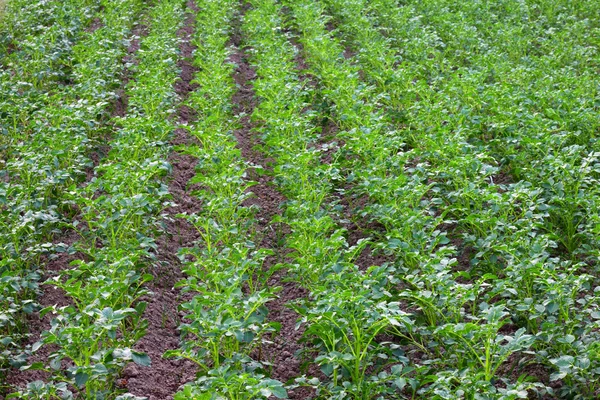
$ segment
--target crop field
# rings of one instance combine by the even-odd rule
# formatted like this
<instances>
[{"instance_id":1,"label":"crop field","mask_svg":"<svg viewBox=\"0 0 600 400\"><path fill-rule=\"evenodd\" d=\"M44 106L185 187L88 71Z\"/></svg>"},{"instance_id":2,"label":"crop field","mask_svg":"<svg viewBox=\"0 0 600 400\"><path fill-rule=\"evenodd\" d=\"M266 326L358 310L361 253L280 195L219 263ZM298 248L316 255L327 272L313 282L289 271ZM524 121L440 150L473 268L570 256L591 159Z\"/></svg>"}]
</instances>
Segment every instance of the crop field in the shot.
<instances>
[{"instance_id":1,"label":"crop field","mask_svg":"<svg viewBox=\"0 0 600 400\"><path fill-rule=\"evenodd\" d=\"M0 398L113 400L402 399L422 400L599 399L600 393L600 4L598 0L18 0L0 1Z\"/></svg>"}]
</instances>

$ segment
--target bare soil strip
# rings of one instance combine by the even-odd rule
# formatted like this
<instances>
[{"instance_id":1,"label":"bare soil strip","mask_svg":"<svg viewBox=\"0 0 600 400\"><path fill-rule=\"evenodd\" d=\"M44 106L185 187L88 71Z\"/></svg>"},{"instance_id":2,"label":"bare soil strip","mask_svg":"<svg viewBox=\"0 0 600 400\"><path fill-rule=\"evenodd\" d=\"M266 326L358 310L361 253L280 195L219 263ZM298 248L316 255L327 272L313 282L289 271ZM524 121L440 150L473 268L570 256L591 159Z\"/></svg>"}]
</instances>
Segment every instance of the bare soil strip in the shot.
<instances>
[{"instance_id":1,"label":"bare soil strip","mask_svg":"<svg viewBox=\"0 0 600 400\"><path fill-rule=\"evenodd\" d=\"M273 268L279 263L284 262L286 257L285 236L289 231L288 227L282 224L272 222L273 217L282 213L282 205L287 199L275 188L272 165L274 161L255 148L262 145L249 117L257 104L252 82L256 77L256 73L248 61L248 56L243 49L244 44L241 32L242 14L234 22L234 32L231 43L235 47L230 59L237 65L234 78L239 88L233 99L236 112L245 114L241 119L241 127L234 133L244 158L258 167L262 172L253 171L252 179L259 183L250 189L256 196L246 201L245 206L259 206L257 217L257 234L261 239L260 247L273 250L275 254L266 259L264 268ZM282 287L277 299L267 303L270 320L281 324L280 332L270 338L271 342L264 344L260 361L272 364L271 378L287 383L302 375L301 361L296 355L304 346L298 342L304 330L296 330L295 326L298 315L286 305L309 294L295 283L286 279L287 272L281 268L271 276L268 283L270 287ZM290 399L306 399L311 397L312 390L304 388L287 391ZM249 4L243 4L242 12L248 9Z\"/></svg>"},{"instance_id":2,"label":"bare soil strip","mask_svg":"<svg viewBox=\"0 0 600 400\"><path fill-rule=\"evenodd\" d=\"M149 302L143 317L149 322L147 333L138 343L136 347L150 356L152 363L150 367L141 367L132 363L125 368L121 384L132 394L146 397L150 400L162 400L172 398L180 386L194 379L196 370L192 362L186 360L166 359L162 357L165 351L179 348L179 333L178 328L180 321L178 306L185 301L185 295L178 289L173 286L184 277L177 254L180 247L190 247L200 238L197 230L185 220L175 216L181 213L195 214L200 211L200 202L191 194L187 183L195 174L195 168L197 161L194 157L173 151L169 156L172 172L168 186L174 205L165 210L165 234L157 240L158 250L158 261L153 271L154 279L147 287L153 293L142 300ZM192 43L195 21L196 4L191 0L187 4L188 10L184 25L179 31L181 56L177 64L181 70L180 80L174 85L181 102L178 113L179 124L186 125L194 121L195 112L184 104L188 96L196 87L192 83L196 70L192 63L195 48ZM195 139L189 135L186 129L178 128L169 144L176 146L195 143Z\"/></svg>"}]
</instances>

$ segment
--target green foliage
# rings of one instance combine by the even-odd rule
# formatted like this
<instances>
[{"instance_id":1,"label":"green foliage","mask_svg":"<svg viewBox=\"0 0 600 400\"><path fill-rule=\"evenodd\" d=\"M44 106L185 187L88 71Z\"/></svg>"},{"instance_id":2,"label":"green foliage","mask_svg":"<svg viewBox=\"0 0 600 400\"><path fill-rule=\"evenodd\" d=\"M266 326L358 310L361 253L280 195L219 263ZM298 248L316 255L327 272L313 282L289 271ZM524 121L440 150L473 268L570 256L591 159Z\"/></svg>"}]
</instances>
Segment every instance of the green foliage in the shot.
<instances>
[{"instance_id":1,"label":"green foliage","mask_svg":"<svg viewBox=\"0 0 600 400\"><path fill-rule=\"evenodd\" d=\"M197 140L173 149L197 160L196 175L187 183L201 207L197 213L177 215L197 230L199 240L179 252L185 278L176 285L189 296L182 304L181 345L164 356L190 359L199 367L197 377L175 395L177 399L232 399L287 398L287 389L310 386L321 399L513 399L537 397L589 399L598 397L600 304L598 295L600 160L598 91L600 8L594 0L463 2L444 0L249 0L243 8L238 1L197 1L193 84L198 85L186 101L197 117L181 128ZM48 382L35 381L10 396L18 398L136 398L115 390L114 380L128 362L149 365L149 357L132 349L148 327L143 319L148 271L157 260L156 237L164 231L162 211L172 204L165 180L172 171L167 160L178 98L173 88L178 78L178 30L184 17L181 0L161 0L149 9L139 0L10 2L0 26L0 371L10 367L48 371ZM274 272L284 270L309 296L290 305L299 316L304 361L320 366L320 378L306 375L284 384L269 377L269 364L261 359L263 346L280 330L267 313L280 288L270 286ZM26 316L40 311L35 301L41 284L59 288L71 299L71 306L41 309L54 315L51 327L27 350ZM253 191L265 175L286 199L272 221L258 221ZM240 55L255 71L251 114L235 115L236 79ZM233 133L246 123L268 162L258 167L245 160ZM122 62L133 22L146 11L150 34L141 40L136 62ZM133 73L126 88L128 107L125 117L111 117L124 69ZM71 267L53 275L39 266L63 252L76 258ZM52 344L49 359L28 366L27 355ZM107 155L94 166L91 153L109 136L112 140ZM266 229L275 229L278 250L261 249ZM78 242L69 246L54 241L63 229L77 234Z\"/></svg>"},{"instance_id":2,"label":"green foliage","mask_svg":"<svg viewBox=\"0 0 600 400\"><path fill-rule=\"evenodd\" d=\"M138 17L143 5L139 1L104 1L98 12L101 28L81 34L81 40L69 48L72 54L64 56L76 61L70 72L75 83L56 92L56 103L40 104L32 138L22 137L25 142L6 164L8 175L5 204L11 207L20 207L29 218L9 230L14 237L27 228L35 235L23 235L31 240L25 252L19 240L13 242L14 254L23 257L19 269L34 268L42 255L57 251L77 254L72 269L65 269L47 279L46 284L62 289L72 302L70 306L45 308L40 314L52 313L51 326L30 349L35 353L43 346L52 346L48 358L28 366L19 358L20 369L43 369L51 375L49 383L41 385L35 382L15 395L21 398L70 397L66 384L77 395L89 398L112 398L116 397L115 380L128 362L150 365L148 355L130 349L145 333L147 323L141 318L147 304L138 299L149 292L143 286L153 277L145 272L155 258L156 245L153 238L158 233L160 213L168 204L168 193L162 178L171 170L165 158L169 148L163 145L175 128L169 120L176 98L173 87L179 73L175 64L177 53L177 30L183 15L179 1L162 1L149 12L153 21L150 34L141 41L143 50L138 57L138 68L127 90L129 108L127 116L108 121L125 65L121 62L134 17ZM84 186L79 185L91 163L88 157L105 132L116 129L110 152L97 165L94 178ZM46 244L36 245L35 241L51 241L57 227L66 227L77 232L79 241L71 246ZM32 90L48 90L49 78L34 82ZM73 208L80 211L81 220L66 224ZM14 135L27 133L14 121ZM57 19L62 15L49 15L49 23L59 26ZM78 6L78 14L92 8ZM150 92L161 101L149 99ZM21 53L19 60L28 59Z\"/></svg>"},{"instance_id":3,"label":"green foliage","mask_svg":"<svg viewBox=\"0 0 600 400\"><path fill-rule=\"evenodd\" d=\"M288 398L287 391L279 381L269 379L262 373L260 364L246 360L242 360L244 367L241 371L239 367L231 368L231 365L224 365L212 370L206 375L201 377L192 385L186 385L180 392L175 395L175 400L247 400L277 398L282 399Z\"/></svg>"}]
</instances>

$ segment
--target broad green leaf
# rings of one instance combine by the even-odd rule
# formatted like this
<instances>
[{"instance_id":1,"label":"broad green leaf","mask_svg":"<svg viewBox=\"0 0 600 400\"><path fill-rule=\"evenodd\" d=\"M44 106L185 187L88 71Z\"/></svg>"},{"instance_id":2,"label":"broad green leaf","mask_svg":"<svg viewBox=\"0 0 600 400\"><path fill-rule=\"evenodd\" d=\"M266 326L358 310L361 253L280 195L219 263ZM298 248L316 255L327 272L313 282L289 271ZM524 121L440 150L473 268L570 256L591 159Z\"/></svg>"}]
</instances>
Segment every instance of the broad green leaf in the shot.
<instances>
[{"instance_id":1,"label":"broad green leaf","mask_svg":"<svg viewBox=\"0 0 600 400\"><path fill-rule=\"evenodd\" d=\"M151 360L149 356L145 353L141 352L132 351L131 354L132 359L136 364L144 366L150 366L151 364Z\"/></svg>"},{"instance_id":2,"label":"broad green leaf","mask_svg":"<svg viewBox=\"0 0 600 400\"><path fill-rule=\"evenodd\" d=\"M83 387L88 380L89 379L89 375L86 373L82 371L78 371L75 375L75 382L76 386L81 387Z\"/></svg>"}]
</instances>

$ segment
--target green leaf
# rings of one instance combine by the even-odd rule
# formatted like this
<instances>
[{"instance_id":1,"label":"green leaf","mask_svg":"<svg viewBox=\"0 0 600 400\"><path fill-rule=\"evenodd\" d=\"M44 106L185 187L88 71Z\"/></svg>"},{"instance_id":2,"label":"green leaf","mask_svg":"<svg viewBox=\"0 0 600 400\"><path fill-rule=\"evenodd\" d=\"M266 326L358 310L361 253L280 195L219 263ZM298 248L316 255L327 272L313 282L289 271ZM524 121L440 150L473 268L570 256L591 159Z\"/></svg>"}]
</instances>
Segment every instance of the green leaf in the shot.
<instances>
[{"instance_id":1,"label":"green leaf","mask_svg":"<svg viewBox=\"0 0 600 400\"><path fill-rule=\"evenodd\" d=\"M491 308L490 308L487 314L487 321L490 323L494 323L498 322L508 314L504 311L504 307L502 306L496 306Z\"/></svg>"},{"instance_id":2,"label":"green leaf","mask_svg":"<svg viewBox=\"0 0 600 400\"><path fill-rule=\"evenodd\" d=\"M238 341L242 343L251 343L253 339L254 339L256 335L251 331L241 331L237 330L236 332L235 330L235 336Z\"/></svg>"},{"instance_id":3,"label":"green leaf","mask_svg":"<svg viewBox=\"0 0 600 400\"><path fill-rule=\"evenodd\" d=\"M0 340L0 344L5 345L3 346L8 346L13 341L12 337L8 336L1 339ZM33 351L35 351L34 349ZM34 345L35 347L35 344Z\"/></svg>"},{"instance_id":4,"label":"green leaf","mask_svg":"<svg viewBox=\"0 0 600 400\"><path fill-rule=\"evenodd\" d=\"M406 385L407 382L405 378L398 378L394 381L394 385L398 387L399 390L403 390L403 389Z\"/></svg>"},{"instance_id":5,"label":"green leaf","mask_svg":"<svg viewBox=\"0 0 600 400\"><path fill-rule=\"evenodd\" d=\"M109 374L108 373L108 370L105 365L101 364L95 364L92 370L92 376L105 375Z\"/></svg>"},{"instance_id":6,"label":"green leaf","mask_svg":"<svg viewBox=\"0 0 600 400\"><path fill-rule=\"evenodd\" d=\"M163 355L163 358L167 358L180 357L182 356L182 352L178 349L173 349L175 350L170 350L166 351Z\"/></svg>"},{"instance_id":7,"label":"green leaf","mask_svg":"<svg viewBox=\"0 0 600 400\"><path fill-rule=\"evenodd\" d=\"M562 372L557 372L550 375L550 381L552 382L563 378L566 377L567 373L566 371L560 371Z\"/></svg>"},{"instance_id":8,"label":"green leaf","mask_svg":"<svg viewBox=\"0 0 600 400\"><path fill-rule=\"evenodd\" d=\"M82 371L78 371L75 375L75 382L76 386L81 387L88 381L89 377L90 376L86 373Z\"/></svg>"},{"instance_id":9,"label":"green leaf","mask_svg":"<svg viewBox=\"0 0 600 400\"><path fill-rule=\"evenodd\" d=\"M288 394L286 389L282 386L275 386L270 388L274 396L278 398L283 399L288 398Z\"/></svg>"},{"instance_id":10,"label":"green leaf","mask_svg":"<svg viewBox=\"0 0 600 400\"><path fill-rule=\"evenodd\" d=\"M32 352L34 352L38 350L43 344L41 341L37 341L39 342L35 342L32 347Z\"/></svg>"},{"instance_id":11,"label":"green leaf","mask_svg":"<svg viewBox=\"0 0 600 400\"><path fill-rule=\"evenodd\" d=\"M151 360L149 356L145 353L132 351L132 360L137 364L143 366L150 366L151 364Z\"/></svg>"},{"instance_id":12,"label":"green leaf","mask_svg":"<svg viewBox=\"0 0 600 400\"><path fill-rule=\"evenodd\" d=\"M35 362L30 365L24 366L20 368L21 371L32 370L44 370L45 368L45 367L44 363L40 362Z\"/></svg>"},{"instance_id":13,"label":"green leaf","mask_svg":"<svg viewBox=\"0 0 600 400\"><path fill-rule=\"evenodd\" d=\"M446 236L444 235L439 237L439 244L445 245L446 244L450 243L450 239Z\"/></svg>"},{"instance_id":14,"label":"green leaf","mask_svg":"<svg viewBox=\"0 0 600 400\"><path fill-rule=\"evenodd\" d=\"M546 309L549 314L552 314L556 312L559 308L559 307L558 303L554 301L551 301L546 305Z\"/></svg>"},{"instance_id":15,"label":"green leaf","mask_svg":"<svg viewBox=\"0 0 600 400\"><path fill-rule=\"evenodd\" d=\"M59 370L61 367L61 358L53 358L50 362L50 367L54 370Z\"/></svg>"},{"instance_id":16,"label":"green leaf","mask_svg":"<svg viewBox=\"0 0 600 400\"><path fill-rule=\"evenodd\" d=\"M575 336L570 334L569 334L564 337L564 342L569 344L574 342L575 340Z\"/></svg>"},{"instance_id":17,"label":"green leaf","mask_svg":"<svg viewBox=\"0 0 600 400\"><path fill-rule=\"evenodd\" d=\"M558 358L559 359L552 360L553 364L560 368L569 367L574 364L574 356L565 355Z\"/></svg>"}]
</instances>

